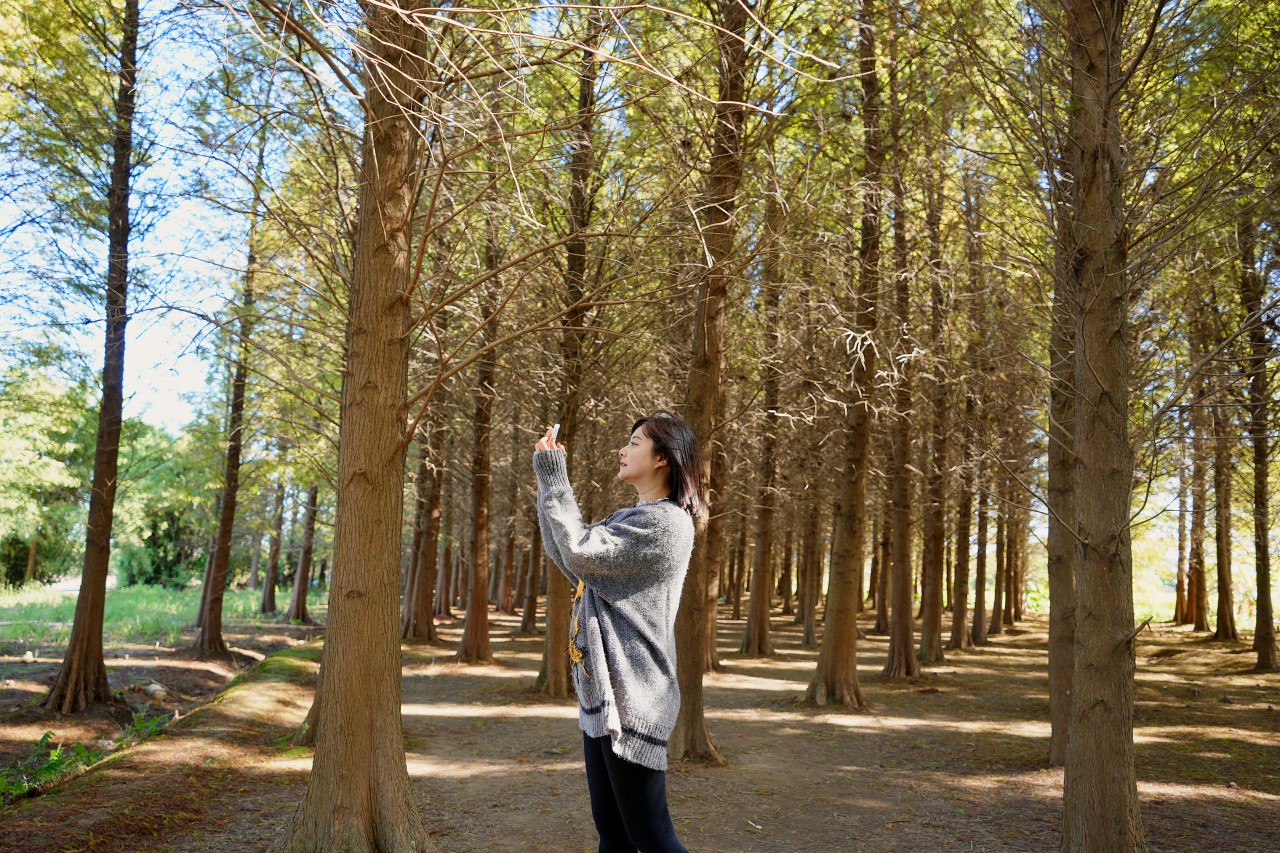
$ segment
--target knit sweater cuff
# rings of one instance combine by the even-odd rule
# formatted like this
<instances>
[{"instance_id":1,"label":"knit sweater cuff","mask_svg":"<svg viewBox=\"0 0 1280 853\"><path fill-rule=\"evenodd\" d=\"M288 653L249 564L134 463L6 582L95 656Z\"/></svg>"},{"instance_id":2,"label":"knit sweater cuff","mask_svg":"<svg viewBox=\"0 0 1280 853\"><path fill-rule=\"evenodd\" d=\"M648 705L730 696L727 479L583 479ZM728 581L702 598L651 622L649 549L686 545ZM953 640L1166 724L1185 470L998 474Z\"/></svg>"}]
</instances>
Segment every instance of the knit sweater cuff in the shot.
<instances>
[{"instance_id":1,"label":"knit sweater cuff","mask_svg":"<svg viewBox=\"0 0 1280 853\"><path fill-rule=\"evenodd\" d=\"M561 489L569 489L570 485L567 473L565 452L558 449L535 452L533 456L533 465L538 481L540 490L549 492Z\"/></svg>"},{"instance_id":2,"label":"knit sweater cuff","mask_svg":"<svg viewBox=\"0 0 1280 853\"><path fill-rule=\"evenodd\" d=\"M666 770L668 766L668 741L673 727L669 725L658 725L631 718L622 722L621 733L612 739L614 753L628 761L656 770Z\"/></svg>"}]
</instances>

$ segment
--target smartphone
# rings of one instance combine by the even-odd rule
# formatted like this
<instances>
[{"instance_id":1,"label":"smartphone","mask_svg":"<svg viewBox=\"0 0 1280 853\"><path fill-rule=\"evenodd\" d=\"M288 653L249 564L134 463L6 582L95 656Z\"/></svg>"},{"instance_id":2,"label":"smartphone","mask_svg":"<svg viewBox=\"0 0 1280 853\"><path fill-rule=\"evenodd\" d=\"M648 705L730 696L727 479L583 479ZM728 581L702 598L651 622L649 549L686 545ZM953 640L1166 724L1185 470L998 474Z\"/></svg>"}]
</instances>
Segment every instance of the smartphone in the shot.
<instances>
[{"instance_id":1,"label":"smartphone","mask_svg":"<svg viewBox=\"0 0 1280 853\"><path fill-rule=\"evenodd\" d=\"M557 442L558 432L560 428L560 424L556 423L552 428L551 433L551 444L552 448L555 448Z\"/></svg>"}]
</instances>

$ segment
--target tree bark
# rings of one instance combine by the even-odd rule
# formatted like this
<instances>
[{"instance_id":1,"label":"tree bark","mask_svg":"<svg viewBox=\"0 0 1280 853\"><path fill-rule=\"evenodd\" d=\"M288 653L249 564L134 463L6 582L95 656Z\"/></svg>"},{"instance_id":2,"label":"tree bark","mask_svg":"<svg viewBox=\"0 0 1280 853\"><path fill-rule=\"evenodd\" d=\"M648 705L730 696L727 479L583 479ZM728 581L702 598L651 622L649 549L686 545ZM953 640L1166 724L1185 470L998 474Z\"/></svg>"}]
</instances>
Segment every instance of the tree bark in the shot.
<instances>
[{"instance_id":1,"label":"tree bark","mask_svg":"<svg viewBox=\"0 0 1280 853\"><path fill-rule=\"evenodd\" d=\"M1133 451L1128 433L1130 365L1129 313L1131 297L1126 273L1127 239L1124 195L1125 168L1118 95L1124 81L1126 27L1123 0L1063 0L1067 21L1071 88L1066 159L1070 176L1066 256L1070 261L1075 312L1074 379L1077 406L1074 430L1077 627L1064 787L1062 851L1146 851L1145 834L1139 811L1134 761L1133 718L1135 656L1130 528Z\"/></svg>"},{"instance_id":2,"label":"tree bark","mask_svg":"<svg viewBox=\"0 0 1280 853\"><path fill-rule=\"evenodd\" d=\"M728 537L724 529L728 515L722 508L721 512L713 514L707 521L705 532L706 546L705 561L704 647L703 674L723 670L718 653L718 603L722 585L720 568L723 562L723 553ZM715 440L710 443L709 451L711 455L710 472L714 485L713 495L728 494L726 483L728 464L723 442ZM725 375L725 365L722 342L721 376ZM723 398L718 405L723 406Z\"/></svg>"},{"instance_id":3,"label":"tree bark","mask_svg":"<svg viewBox=\"0 0 1280 853\"><path fill-rule=\"evenodd\" d=\"M469 593L461 642L456 656L458 661L468 663L491 663L493 659L489 633L488 594L490 562L489 533L492 419L495 394L494 386L497 364L497 353L491 350L477 362L477 383L473 424L472 495L472 533L470 563L468 569ZM494 347L498 337L498 296L495 279L484 285L481 309L484 320L481 337L483 346ZM485 267L495 276L500 263L496 237L496 223L491 221L485 249Z\"/></svg>"},{"instance_id":4,"label":"tree bark","mask_svg":"<svg viewBox=\"0 0 1280 853\"><path fill-rule=\"evenodd\" d=\"M131 181L134 155L133 122L136 101L137 51L139 24L139 0L125 0L121 22L118 81L115 103L111 169L107 203L108 223L108 260L106 284L106 323L102 386L81 582L71 633L56 680L40 702L44 708L65 714L77 713L89 705L113 700L103 657L103 620L115 502L122 417L129 250Z\"/></svg>"},{"instance_id":5,"label":"tree bark","mask_svg":"<svg viewBox=\"0 0 1280 853\"><path fill-rule=\"evenodd\" d=\"M419 446L418 461L413 480L413 516L410 527L412 532L411 543L405 564L402 593L401 614L401 626L402 634L410 618L411 602L415 596L418 577L419 559L425 527L426 493L428 476L427 467L427 448L425 435L418 435Z\"/></svg>"},{"instance_id":6,"label":"tree bark","mask_svg":"<svg viewBox=\"0 0 1280 853\"><path fill-rule=\"evenodd\" d=\"M1008 539L1008 518L1005 483L1001 481L997 492L994 570L994 585L991 617L987 630L987 636L997 636L1003 634L1003 603L1005 594L1006 568L1006 555Z\"/></svg>"},{"instance_id":7,"label":"tree bark","mask_svg":"<svg viewBox=\"0 0 1280 853\"><path fill-rule=\"evenodd\" d=\"M782 602L782 616L794 615L793 594L794 585L793 568L794 562L793 539L793 523L788 522L786 529L783 551L783 563L780 573L779 592Z\"/></svg>"},{"instance_id":8,"label":"tree bark","mask_svg":"<svg viewBox=\"0 0 1280 853\"><path fill-rule=\"evenodd\" d=\"M980 464L976 476L978 484L977 530L976 545L974 610L972 625L972 641L975 646L988 645L986 625L987 550L988 546L988 491Z\"/></svg>"},{"instance_id":9,"label":"tree bark","mask_svg":"<svg viewBox=\"0 0 1280 853\"><path fill-rule=\"evenodd\" d=\"M525 577L523 593L523 612L521 626L521 631L527 633L537 633L537 600L541 584L542 562L542 551L541 532L535 516L532 525L532 540L530 548L529 567Z\"/></svg>"},{"instance_id":10,"label":"tree bark","mask_svg":"<svg viewBox=\"0 0 1280 853\"><path fill-rule=\"evenodd\" d=\"M515 533L514 522L510 522L508 527L503 565L503 571L500 578L497 607L500 612L508 614L513 614L513 589L516 578L514 577L518 572L515 545Z\"/></svg>"},{"instance_id":11,"label":"tree bark","mask_svg":"<svg viewBox=\"0 0 1280 853\"><path fill-rule=\"evenodd\" d=\"M698 520L698 534L683 589L676 632L681 708L668 747L672 759L696 758L723 763L705 724L702 679L707 662L708 580L711 571L719 566L723 517L717 508L724 470L720 436L725 352L725 305L732 272L729 267L736 230L735 207L743 170L742 134L745 115L747 9L738 0L716 0L719 86L715 105L709 174L701 215L701 231L708 262L698 287L692 356L683 409L687 420L704 447L703 480L708 492L711 517Z\"/></svg>"},{"instance_id":12,"label":"tree bark","mask_svg":"<svg viewBox=\"0 0 1280 853\"><path fill-rule=\"evenodd\" d=\"M867 475L873 422L872 395L876 365L871 339L878 325L877 304L880 294L880 249L884 150L882 142L882 85L876 50L877 7L874 0L864 0L859 13L859 70L861 82L864 154L857 277L857 290L851 296L855 345L849 361L849 386L852 392L844 423L843 474L837 496L828 611L816 669L805 694L808 702L863 708L867 706L860 690L856 661L858 592L855 574L863 571L869 514L867 510ZM816 538L816 513L810 512L813 537L806 535L806 549L810 538Z\"/></svg>"},{"instance_id":13,"label":"tree bark","mask_svg":"<svg viewBox=\"0 0 1280 853\"><path fill-rule=\"evenodd\" d=\"M1208 416L1205 410L1204 376L1197 376L1193 383L1194 392L1190 415L1192 429L1191 450L1192 459L1191 472L1192 513L1190 531L1188 608L1195 632L1209 631L1205 542L1208 508L1207 470L1208 432ZM1191 350L1193 361L1199 361L1204 353L1202 322L1200 316L1202 309L1196 304L1192 310Z\"/></svg>"},{"instance_id":14,"label":"tree bark","mask_svg":"<svg viewBox=\"0 0 1280 853\"><path fill-rule=\"evenodd\" d=\"M901 126L904 109L898 87L897 36L890 40L889 80L892 110L890 114L891 151L894 156L895 170L889 179L892 187L894 279L892 294L898 351L904 357L899 362L894 382L892 453L890 470L891 534L890 561L894 587L890 611L888 657L882 673L889 678L913 677L919 674L919 663L913 651L914 617L913 595L914 575L912 563L913 527L912 509L913 493L912 459L913 433L913 360L905 357L915 349L911 329L906 210L906 189L902 173L905 157L901 147ZM891 6L888 18L896 23L896 10Z\"/></svg>"},{"instance_id":15,"label":"tree bark","mask_svg":"<svg viewBox=\"0 0 1280 853\"><path fill-rule=\"evenodd\" d=\"M873 607L877 607L879 602L879 589L881 570L878 543L879 521L877 516L871 520L870 526L871 562L866 602Z\"/></svg>"},{"instance_id":16,"label":"tree bark","mask_svg":"<svg viewBox=\"0 0 1280 853\"><path fill-rule=\"evenodd\" d=\"M877 549L880 566L880 575L877 587L876 619L873 631L879 635L888 635L890 622L889 617L889 603L893 595L893 575L890 556L891 530L889 519L891 515L890 499L886 488L880 512L880 527L878 539L875 545Z\"/></svg>"},{"instance_id":17,"label":"tree bark","mask_svg":"<svg viewBox=\"0 0 1280 853\"><path fill-rule=\"evenodd\" d=\"M816 504L808 514L804 533L802 582L803 586L803 595L801 603L802 621L802 644L806 646L816 645L816 621L818 577L820 570L821 535L818 526Z\"/></svg>"},{"instance_id":18,"label":"tree bark","mask_svg":"<svg viewBox=\"0 0 1280 853\"><path fill-rule=\"evenodd\" d=\"M929 246L930 312L930 348L934 367L926 384L930 400L931 438L926 480L922 531L924 555L921 567L925 591L918 658L921 664L938 663L945 660L941 634L943 603L943 588L946 499L946 474L949 426L947 392L948 382L943 373L942 317L944 306L941 222L943 189L941 175L936 175L927 192L926 228Z\"/></svg>"},{"instance_id":19,"label":"tree bark","mask_svg":"<svg viewBox=\"0 0 1280 853\"><path fill-rule=\"evenodd\" d=\"M965 431L962 458L962 468L959 503L956 527L954 584L951 599L952 618L950 635L947 646L948 650L968 650L974 646L968 623L969 545L973 507L973 492L975 480L975 462L973 458L971 425L976 413L976 402L970 395L965 402Z\"/></svg>"},{"instance_id":20,"label":"tree bark","mask_svg":"<svg viewBox=\"0 0 1280 853\"><path fill-rule=\"evenodd\" d=\"M285 488L283 480L277 482L267 563L262 592L260 612L264 614L273 614L277 609L276 599L282 543L284 518Z\"/></svg>"},{"instance_id":21,"label":"tree bark","mask_svg":"<svg viewBox=\"0 0 1280 853\"><path fill-rule=\"evenodd\" d=\"M1269 404L1271 399L1268 387L1267 361L1272 352L1267 327L1262 320L1263 280L1257 269L1256 252L1256 226L1247 208L1238 226L1242 266L1240 284L1241 303L1247 314L1255 319L1248 328L1249 352L1247 374L1249 381L1247 410L1249 418L1248 429L1252 453L1253 473L1253 530L1256 583L1256 616L1253 649L1257 655L1255 672L1272 672L1280 670L1280 654L1277 649L1271 588L1269 521Z\"/></svg>"},{"instance_id":22,"label":"tree bark","mask_svg":"<svg viewBox=\"0 0 1280 853\"><path fill-rule=\"evenodd\" d=\"M307 599L313 555L315 528L318 509L318 484L313 483L308 490L305 510L303 537L289 606L284 617L287 621L313 625L307 610Z\"/></svg>"},{"instance_id":23,"label":"tree bark","mask_svg":"<svg viewBox=\"0 0 1280 853\"><path fill-rule=\"evenodd\" d=\"M253 544L251 552L249 576L246 585L246 589L256 591L260 588L261 582L260 572L261 552L261 535L260 531L254 530Z\"/></svg>"},{"instance_id":24,"label":"tree bark","mask_svg":"<svg viewBox=\"0 0 1280 853\"><path fill-rule=\"evenodd\" d=\"M764 421L762 427L758 485L759 491L754 562L751 579L748 618L739 652L752 655L771 655L770 616L773 591L772 575L773 523L776 499L776 410L779 403L779 373L777 360L781 356L778 317L782 296L778 275L778 231L781 214L776 195L770 195L766 205L762 272L757 304L764 320L764 348L762 355Z\"/></svg>"},{"instance_id":25,"label":"tree bark","mask_svg":"<svg viewBox=\"0 0 1280 853\"><path fill-rule=\"evenodd\" d=\"M1232 479L1233 472L1232 451L1234 440L1228 434L1233 428L1225 414L1224 402L1225 394L1217 394L1212 417L1214 432L1215 547L1217 575L1217 603L1215 640L1239 641L1235 621L1231 569L1232 565L1231 528Z\"/></svg>"},{"instance_id":26,"label":"tree bark","mask_svg":"<svg viewBox=\"0 0 1280 853\"><path fill-rule=\"evenodd\" d=\"M401 639L425 642L438 642L440 638L434 622L435 601L441 524L441 501L443 486L444 443L445 437L444 418L433 414L424 459L426 463L426 498L421 520L422 530L416 558L415 583L406 604ZM443 405L444 389L436 393L433 405L438 412Z\"/></svg>"},{"instance_id":27,"label":"tree bark","mask_svg":"<svg viewBox=\"0 0 1280 853\"><path fill-rule=\"evenodd\" d=\"M1187 505L1188 501L1187 462L1187 437L1184 417L1180 409L1177 416L1178 434L1178 541L1177 572L1173 623L1179 625L1190 623L1188 604L1189 580L1187 549Z\"/></svg>"},{"instance_id":28,"label":"tree bark","mask_svg":"<svg viewBox=\"0 0 1280 853\"><path fill-rule=\"evenodd\" d=\"M39 528L33 533L27 549L27 557L23 580L24 585L31 582L35 576L36 559L39 541Z\"/></svg>"},{"instance_id":29,"label":"tree bark","mask_svg":"<svg viewBox=\"0 0 1280 853\"><path fill-rule=\"evenodd\" d=\"M450 491L450 483L447 471L442 471L441 497L442 509L441 532L442 544L437 577L434 616L453 619L454 615L451 608L453 584L453 496ZM445 443L441 445L446 458L450 458L450 448L447 435Z\"/></svg>"},{"instance_id":30,"label":"tree bark","mask_svg":"<svg viewBox=\"0 0 1280 853\"><path fill-rule=\"evenodd\" d=\"M361 156L356 244L350 284L337 486L339 496L334 537L335 571L330 595L324 658L324 689L320 691L315 759L304 798L270 853L322 850L403 852L433 850L409 786L401 720L401 661L398 602L404 474L410 294L412 283L411 227L420 151L416 129L423 74L421 37L400 5L364 6L365 125Z\"/></svg>"}]
</instances>

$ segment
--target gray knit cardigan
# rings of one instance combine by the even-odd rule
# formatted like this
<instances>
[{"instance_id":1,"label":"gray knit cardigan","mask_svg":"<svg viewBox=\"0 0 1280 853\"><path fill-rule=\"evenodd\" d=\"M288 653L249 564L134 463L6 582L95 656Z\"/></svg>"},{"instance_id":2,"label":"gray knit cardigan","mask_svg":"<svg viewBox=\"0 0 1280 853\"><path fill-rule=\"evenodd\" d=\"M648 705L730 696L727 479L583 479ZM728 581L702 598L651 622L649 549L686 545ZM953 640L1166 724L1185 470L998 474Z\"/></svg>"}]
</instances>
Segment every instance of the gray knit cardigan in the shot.
<instances>
[{"instance_id":1,"label":"gray knit cardigan","mask_svg":"<svg viewBox=\"0 0 1280 853\"><path fill-rule=\"evenodd\" d=\"M680 707L674 629L683 584L694 543L694 526L690 515L670 499L622 508L598 524L584 524L567 476L565 454L559 449L534 453L533 463L538 482L537 511L546 553L577 588L572 614L570 648L572 675L579 700L579 726L590 737L610 736L613 752L624 759L657 770L667 769L667 745Z\"/></svg>"}]
</instances>

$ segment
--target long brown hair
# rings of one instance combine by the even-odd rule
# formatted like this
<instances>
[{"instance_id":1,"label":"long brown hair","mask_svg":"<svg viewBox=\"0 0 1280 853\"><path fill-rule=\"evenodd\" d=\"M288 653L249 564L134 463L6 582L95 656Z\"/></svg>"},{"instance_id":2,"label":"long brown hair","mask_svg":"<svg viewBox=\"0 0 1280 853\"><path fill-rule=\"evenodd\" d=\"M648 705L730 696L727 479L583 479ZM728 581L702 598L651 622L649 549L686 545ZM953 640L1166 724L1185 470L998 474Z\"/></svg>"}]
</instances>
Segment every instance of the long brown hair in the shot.
<instances>
[{"instance_id":1,"label":"long brown hair","mask_svg":"<svg viewBox=\"0 0 1280 853\"><path fill-rule=\"evenodd\" d=\"M660 409L636 421L632 428L631 434L643 426L645 435L652 440L654 454L666 460L669 468L668 481L671 490L670 499L693 516L700 516L707 508L703 497L702 460L699 442L696 434L686 421L668 410Z\"/></svg>"}]
</instances>

